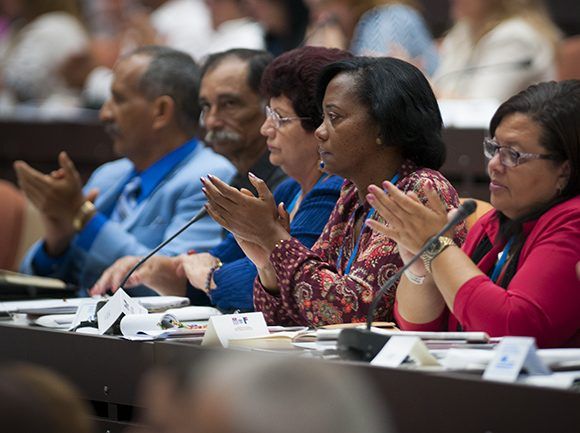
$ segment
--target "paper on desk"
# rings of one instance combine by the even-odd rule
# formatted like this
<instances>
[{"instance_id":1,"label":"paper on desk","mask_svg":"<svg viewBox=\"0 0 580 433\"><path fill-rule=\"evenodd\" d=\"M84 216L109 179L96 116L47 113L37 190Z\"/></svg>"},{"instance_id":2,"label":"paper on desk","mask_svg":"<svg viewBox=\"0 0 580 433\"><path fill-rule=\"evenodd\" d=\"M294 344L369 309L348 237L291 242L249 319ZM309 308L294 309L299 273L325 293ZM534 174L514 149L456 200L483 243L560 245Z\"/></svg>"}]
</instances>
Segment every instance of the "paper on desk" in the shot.
<instances>
[{"instance_id":1,"label":"paper on desk","mask_svg":"<svg viewBox=\"0 0 580 433\"><path fill-rule=\"evenodd\" d=\"M157 313L133 315L128 315L122 318L120 325L120 330L124 336L136 335L142 333L153 336L159 336L157 331L167 331L167 329L163 329L161 325L164 318L168 321L172 320L176 320L180 322L193 321L207 321L211 316L221 315L220 311L211 307L192 306L179 309L172 309L162 313ZM199 335L200 331L197 327L194 333ZM186 328L174 328L177 329L188 329Z\"/></svg>"},{"instance_id":2,"label":"paper on desk","mask_svg":"<svg viewBox=\"0 0 580 433\"><path fill-rule=\"evenodd\" d=\"M472 342L485 342L489 341L489 335L484 332L434 332L412 331L389 330L372 327L373 332L388 336L403 336L418 337L422 339L435 340L460 340Z\"/></svg>"},{"instance_id":3,"label":"paper on desk","mask_svg":"<svg viewBox=\"0 0 580 433\"><path fill-rule=\"evenodd\" d=\"M70 298L66 299L46 299L19 301L0 302L0 311L9 312L15 312L41 316L51 314L72 314L76 313L77 308L84 300L91 299L108 299L106 298ZM189 299L184 297L168 296L152 296L150 297L135 297L131 299L136 300L149 311L163 311L169 308L175 308L187 305L189 304Z\"/></svg>"}]
</instances>

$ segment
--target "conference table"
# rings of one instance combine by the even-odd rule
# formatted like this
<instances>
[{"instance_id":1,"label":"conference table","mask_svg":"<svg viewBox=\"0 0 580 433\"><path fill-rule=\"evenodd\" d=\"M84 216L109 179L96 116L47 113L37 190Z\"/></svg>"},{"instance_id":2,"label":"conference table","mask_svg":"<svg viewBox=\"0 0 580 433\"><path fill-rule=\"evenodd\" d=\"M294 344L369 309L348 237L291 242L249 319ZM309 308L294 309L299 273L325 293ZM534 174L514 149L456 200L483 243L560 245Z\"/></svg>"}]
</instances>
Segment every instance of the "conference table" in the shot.
<instances>
[{"instance_id":1,"label":"conference table","mask_svg":"<svg viewBox=\"0 0 580 433\"><path fill-rule=\"evenodd\" d=\"M387 409L392 415L400 433L431 432L435 433L472 432L491 433L580 432L580 392L543 388L527 385L498 383L482 380L479 375L451 373L440 373L376 367L363 363L314 359L310 361L332 363L339 369L355 369L376 385ZM16 325L6 322L0 324L0 363L15 362L28 362L43 365L61 374L77 385L94 410L99 432L120 432L135 421L139 406L139 383L145 373L154 366L186 365L192 368L205 356L215 350L199 346L198 342L183 340L137 342L124 340L116 337L79 334L36 327Z\"/></svg>"}]
</instances>

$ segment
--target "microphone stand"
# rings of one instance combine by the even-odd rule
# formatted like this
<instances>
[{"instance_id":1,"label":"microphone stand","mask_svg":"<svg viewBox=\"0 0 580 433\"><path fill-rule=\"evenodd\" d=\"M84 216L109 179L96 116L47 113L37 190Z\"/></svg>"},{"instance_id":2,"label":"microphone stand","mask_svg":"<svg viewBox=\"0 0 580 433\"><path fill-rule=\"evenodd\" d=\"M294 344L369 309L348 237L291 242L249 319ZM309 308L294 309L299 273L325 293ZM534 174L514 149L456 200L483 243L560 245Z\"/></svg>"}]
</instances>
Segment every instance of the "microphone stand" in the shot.
<instances>
[{"instance_id":1,"label":"microphone stand","mask_svg":"<svg viewBox=\"0 0 580 433\"><path fill-rule=\"evenodd\" d=\"M141 266L151 257L168 244L193 224L206 216L207 216L207 210L204 208L200 211L185 224L176 232L171 236L156 247L149 253L140 260L127 272L119 286L119 289L124 289L124 286L132 274Z\"/></svg>"},{"instance_id":2,"label":"microphone stand","mask_svg":"<svg viewBox=\"0 0 580 433\"><path fill-rule=\"evenodd\" d=\"M383 284L373 299L368 311L366 325L365 329L356 328L350 329L345 329L340 332L337 344L338 353L342 358L370 362L380 351L391 337L389 336L372 332L371 327L376 309L384 294L403 274L407 269L420 259L422 254L441 236L445 234L451 228L458 224L475 211L477 205L475 201L471 200L466 200L458 209L457 213L452 220L447 223L441 230L427 241L419 251L415 254L411 260L402 267L390 278Z\"/></svg>"}]
</instances>

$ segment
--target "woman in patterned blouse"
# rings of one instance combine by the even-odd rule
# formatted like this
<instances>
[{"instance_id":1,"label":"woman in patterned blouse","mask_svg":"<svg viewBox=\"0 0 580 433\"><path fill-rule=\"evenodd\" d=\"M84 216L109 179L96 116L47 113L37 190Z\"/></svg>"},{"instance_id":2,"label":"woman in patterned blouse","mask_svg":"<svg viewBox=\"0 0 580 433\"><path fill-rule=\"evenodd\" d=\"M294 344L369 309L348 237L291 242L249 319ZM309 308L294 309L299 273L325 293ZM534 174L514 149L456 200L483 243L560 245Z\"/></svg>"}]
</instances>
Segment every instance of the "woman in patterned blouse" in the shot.
<instances>
[{"instance_id":1,"label":"woman in patterned blouse","mask_svg":"<svg viewBox=\"0 0 580 433\"><path fill-rule=\"evenodd\" d=\"M322 106L323 121L315 133L319 141L319 153L326 170L346 178L340 197L321 236L310 250L288 234L283 212L278 212L270 193L260 179L251 179L260 194L258 198L236 191L213 176L204 181L210 215L234 234L243 249L260 271L254 287L254 303L257 310L263 312L268 323L318 326L328 324L364 321L373 296L384 282L402 266L396 243L381 233L370 230L364 223L367 218L382 220L364 199L368 186L389 180L404 192L413 192L425 202L424 185L432 185L449 210L459 204L456 191L437 170L444 162L445 148L440 136L442 123L437 103L428 82L418 69L403 61L391 58L367 58L362 57L330 64L323 72L319 81L319 100ZM391 320L395 293L392 288L375 314L377 319ZM464 229L460 228L456 239L459 243L463 240Z\"/></svg>"}]
</instances>

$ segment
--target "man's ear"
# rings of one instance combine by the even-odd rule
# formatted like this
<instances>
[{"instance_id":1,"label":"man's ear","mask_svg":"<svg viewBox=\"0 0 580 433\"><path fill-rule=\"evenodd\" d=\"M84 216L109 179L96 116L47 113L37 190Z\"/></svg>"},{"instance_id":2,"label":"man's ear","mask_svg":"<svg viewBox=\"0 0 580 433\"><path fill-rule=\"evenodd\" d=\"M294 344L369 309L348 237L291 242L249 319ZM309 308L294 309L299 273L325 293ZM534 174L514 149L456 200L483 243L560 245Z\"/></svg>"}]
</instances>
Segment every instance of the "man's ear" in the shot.
<instances>
[{"instance_id":1,"label":"man's ear","mask_svg":"<svg viewBox=\"0 0 580 433\"><path fill-rule=\"evenodd\" d=\"M175 101L169 95L164 95L157 98L154 103L154 109L153 128L158 129L162 128L170 124L174 120L175 114Z\"/></svg>"}]
</instances>

